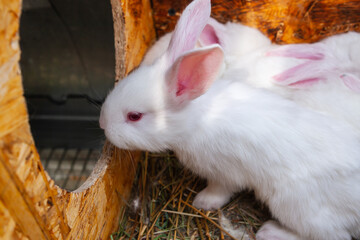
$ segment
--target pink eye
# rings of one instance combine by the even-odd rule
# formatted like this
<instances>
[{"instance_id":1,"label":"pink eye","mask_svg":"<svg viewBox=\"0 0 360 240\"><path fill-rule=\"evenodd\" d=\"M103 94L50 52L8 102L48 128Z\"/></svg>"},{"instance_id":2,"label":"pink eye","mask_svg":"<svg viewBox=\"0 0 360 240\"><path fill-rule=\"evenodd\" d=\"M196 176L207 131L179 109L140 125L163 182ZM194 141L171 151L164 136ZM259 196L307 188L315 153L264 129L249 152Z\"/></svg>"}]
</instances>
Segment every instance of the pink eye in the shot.
<instances>
[{"instance_id":1,"label":"pink eye","mask_svg":"<svg viewBox=\"0 0 360 240\"><path fill-rule=\"evenodd\" d=\"M127 114L127 119L130 121L134 121L132 122L139 121L141 119L143 114L139 112L130 112Z\"/></svg>"}]
</instances>

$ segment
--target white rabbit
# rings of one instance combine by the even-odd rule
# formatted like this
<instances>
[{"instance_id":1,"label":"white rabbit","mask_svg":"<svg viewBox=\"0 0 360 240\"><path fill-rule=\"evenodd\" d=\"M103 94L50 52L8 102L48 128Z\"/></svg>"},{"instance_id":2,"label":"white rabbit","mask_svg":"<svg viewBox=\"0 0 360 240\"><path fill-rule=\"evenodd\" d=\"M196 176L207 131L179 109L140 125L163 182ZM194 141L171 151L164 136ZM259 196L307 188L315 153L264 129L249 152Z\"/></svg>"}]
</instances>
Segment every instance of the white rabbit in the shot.
<instances>
[{"instance_id":1,"label":"white rabbit","mask_svg":"<svg viewBox=\"0 0 360 240\"><path fill-rule=\"evenodd\" d=\"M328 113L351 124L360 132L360 33L350 32L349 33L341 34L330 37L320 42L312 44L297 44L282 46L266 52L265 55L278 57L277 61L298 60L302 61L299 65L290 68L279 74L272 75L273 81L260 83L254 79L261 79L261 71L277 64L274 58L261 58L257 65L257 69L253 69L253 73L254 80L248 81L256 82L263 87L267 84L270 89L298 103L317 110Z\"/></svg>"},{"instance_id":2,"label":"white rabbit","mask_svg":"<svg viewBox=\"0 0 360 240\"><path fill-rule=\"evenodd\" d=\"M165 53L150 66L144 64L120 82L108 96L101 109L100 124L109 140L119 148L158 151L172 148L184 165L208 181L208 186L197 195L193 203L197 207L207 209L219 208L226 203L234 192L244 189L253 189L257 197L268 205L273 215L280 223L269 221L258 233L258 239L277 239L281 240L296 239L350 240L352 236L360 238L360 139L346 123L301 106L265 89L254 88L239 80L246 77L246 71L234 69L224 71L224 53L218 44L194 50L198 33L203 29L210 13L210 5L208 0L195 0L187 7L175 29L168 48Z\"/></svg>"},{"instance_id":3,"label":"white rabbit","mask_svg":"<svg viewBox=\"0 0 360 240\"><path fill-rule=\"evenodd\" d=\"M360 134L360 33L351 32L330 37L318 43L310 44L293 44L282 46L271 44L270 40L258 30L243 25L239 23L230 23L222 24L210 17L206 26L200 35L196 48L203 47L217 42L224 50L226 68L240 68L247 72L246 78L238 79L257 87L265 88L275 92L302 105L318 111L323 112L350 123ZM173 33L168 33L157 41L146 55L142 64L150 65L166 51Z\"/></svg>"},{"instance_id":4,"label":"white rabbit","mask_svg":"<svg viewBox=\"0 0 360 240\"><path fill-rule=\"evenodd\" d=\"M237 23L228 22L225 24L220 23L214 19L209 17L206 25L199 36L198 41L194 48L198 48L214 44L219 44L223 49L225 57L225 62L230 65L232 61L237 61L237 58L246 54L250 54L261 49L267 49L272 46L271 41L257 29L253 28ZM172 32L170 32L161 37L147 52L141 64L150 65L163 54L164 54L168 47L172 36Z\"/></svg>"},{"instance_id":5,"label":"white rabbit","mask_svg":"<svg viewBox=\"0 0 360 240\"><path fill-rule=\"evenodd\" d=\"M238 61L234 64L234 68L241 66L249 71L249 76L243 80L254 86L268 89L301 105L330 115L345 121L353 126L356 131L360 134L360 48L358 43L360 42L360 34L351 32L349 33L338 35L328 38L318 43L310 44L294 44L283 46L272 46L267 49L261 49L245 56L238 57Z\"/></svg>"}]
</instances>

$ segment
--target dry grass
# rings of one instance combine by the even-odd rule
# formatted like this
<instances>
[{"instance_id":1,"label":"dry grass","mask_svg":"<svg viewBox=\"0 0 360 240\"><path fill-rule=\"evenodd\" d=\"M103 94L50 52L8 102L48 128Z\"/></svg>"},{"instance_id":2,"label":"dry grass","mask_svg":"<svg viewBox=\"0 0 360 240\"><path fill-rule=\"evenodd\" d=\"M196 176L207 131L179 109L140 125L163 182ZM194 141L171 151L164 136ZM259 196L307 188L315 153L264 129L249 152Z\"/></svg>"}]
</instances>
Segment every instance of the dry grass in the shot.
<instances>
[{"instance_id":1,"label":"dry grass","mask_svg":"<svg viewBox=\"0 0 360 240\"><path fill-rule=\"evenodd\" d=\"M127 204L128 208L124 209L120 222L118 231L111 236L112 239L128 239L132 240L145 239L159 240L166 239L187 239L192 240L198 239L202 240L217 239L254 239L254 233L264 221L268 219L269 215L267 209L256 201L252 193L246 192L241 193L234 197L231 202L220 210L204 212L194 208L191 204L195 194L206 186L206 182L198 178L182 167L173 154L169 153L156 154L150 153L145 153L144 159L139 166L138 173L133 187L131 200Z\"/></svg>"}]
</instances>

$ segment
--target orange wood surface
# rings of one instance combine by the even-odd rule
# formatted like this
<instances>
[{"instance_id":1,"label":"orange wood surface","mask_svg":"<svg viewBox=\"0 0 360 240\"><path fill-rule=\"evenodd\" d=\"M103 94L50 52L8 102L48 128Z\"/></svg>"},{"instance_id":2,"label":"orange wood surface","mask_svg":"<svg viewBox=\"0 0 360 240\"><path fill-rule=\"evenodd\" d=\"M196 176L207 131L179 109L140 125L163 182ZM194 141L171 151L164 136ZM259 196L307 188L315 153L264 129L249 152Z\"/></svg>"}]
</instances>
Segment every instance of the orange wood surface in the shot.
<instances>
[{"instance_id":1,"label":"orange wood surface","mask_svg":"<svg viewBox=\"0 0 360 240\"><path fill-rule=\"evenodd\" d=\"M0 0L0 167L0 239L108 239L110 234L118 227L118 219L130 191L136 170L136 164L141 156L139 152L129 152L118 150L108 143L104 145L103 153L90 177L80 188L73 192L69 192L56 186L44 170L40 161L30 130L27 111L24 97L19 66L20 51L19 44L19 21L21 5L21 0ZM142 4L137 1L113 1L114 21L121 25L124 31L147 34L148 38L132 34L122 33L121 45L125 47L117 52L117 76L121 78L141 61L143 55L155 35L153 28L150 4ZM137 24L147 21L147 25Z\"/></svg>"},{"instance_id":2,"label":"orange wood surface","mask_svg":"<svg viewBox=\"0 0 360 240\"><path fill-rule=\"evenodd\" d=\"M348 31L360 31L360 1L356 0L253 0L234 0L230 1L222 0L212 0L212 16L219 21L224 23L228 21L239 22L259 29L273 41L277 43L289 43L314 42L331 35ZM181 0L177 1L167 0L152 0L153 4L155 26L158 37L173 29L180 14L191 0Z\"/></svg>"}]
</instances>

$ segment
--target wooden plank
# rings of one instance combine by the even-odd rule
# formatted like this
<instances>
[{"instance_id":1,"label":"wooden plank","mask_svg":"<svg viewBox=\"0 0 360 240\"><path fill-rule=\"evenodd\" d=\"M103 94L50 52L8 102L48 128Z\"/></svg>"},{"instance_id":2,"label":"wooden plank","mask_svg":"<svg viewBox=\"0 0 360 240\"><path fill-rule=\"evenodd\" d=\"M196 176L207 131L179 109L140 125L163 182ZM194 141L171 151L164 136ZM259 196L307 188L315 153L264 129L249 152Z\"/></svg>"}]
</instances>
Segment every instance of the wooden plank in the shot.
<instances>
[{"instance_id":1,"label":"wooden plank","mask_svg":"<svg viewBox=\"0 0 360 240\"><path fill-rule=\"evenodd\" d=\"M231 1L217 0L212 0L212 17L223 23L229 21L242 23L259 29L273 41L277 43L288 43L315 42L328 36L349 31L360 31L360 2L356 0L320 0L316 1L300 0L267 0L251 1L235 0ZM175 1L167 0L152 0L154 11L154 21L158 37L173 29L179 16L182 11L192 0L185 0Z\"/></svg>"},{"instance_id":2,"label":"wooden plank","mask_svg":"<svg viewBox=\"0 0 360 240\"><path fill-rule=\"evenodd\" d=\"M26 240L30 239L28 238L24 235L17 229L15 220L12 217L8 210L4 205L2 201L0 201L0 239L5 240Z\"/></svg>"},{"instance_id":3,"label":"wooden plank","mask_svg":"<svg viewBox=\"0 0 360 240\"><path fill-rule=\"evenodd\" d=\"M130 153L115 149L111 144L107 143L104 149L104 153L108 152L108 154L104 154L98 163L89 179L79 189L72 193L67 193L63 190L62 197L58 200L64 203L64 213L71 230L66 239L107 239L112 232L118 227L118 220L121 209L124 205L128 197L136 171L134 167L140 156L140 153Z\"/></svg>"},{"instance_id":4,"label":"wooden plank","mask_svg":"<svg viewBox=\"0 0 360 240\"><path fill-rule=\"evenodd\" d=\"M0 223L8 222L0 227L0 237L18 239L108 239L109 235L118 227L118 220L120 212L129 194L136 169L136 165L142 153L118 150L108 143L104 146L103 154L87 182L74 192L68 192L56 186L43 169L30 132L18 61L19 56L18 32L21 0L10 0L5 3L0 0L0 109L1 113L0 118ZM115 2L114 11L120 14L114 14L114 21L118 24L115 28L122 37L123 52L118 47L116 69L118 78L122 77L140 62L143 55L155 36L152 22L150 4L146 2L127 1L127 3ZM126 29L131 29L132 34L122 33ZM139 36L139 32L149 35ZM148 24L139 24L141 21ZM135 26L126 26L130 24Z\"/></svg>"},{"instance_id":5,"label":"wooden plank","mask_svg":"<svg viewBox=\"0 0 360 240\"><path fill-rule=\"evenodd\" d=\"M41 228L41 217L36 212L36 205L31 203L31 195L26 194L25 185L17 176L16 171L18 164L21 166L33 161L28 159L28 155L24 155L22 150L33 144L28 124L28 118L24 100L19 67L18 63L20 54L18 32L21 1L17 0L5 1L0 1L0 109L1 113L0 118L0 190L0 199L3 207L2 212L6 212L11 216L1 215L1 222L6 218L12 218L17 225L6 225L7 229L2 229L3 235L14 237L14 230L23 234L32 239L46 239L49 235ZM19 153L23 159L18 159Z\"/></svg>"},{"instance_id":6,"label":"wooden plank","mask_svg":"<svg viewBox=\"0 0 360 240\"><path fill-rule=\"evenodd\" d=\"M0 232L4 232L4 236L9 235L15 230L15 221L24 234L28 236L31 239L47 239L44 235L34 214L34 206L29 206L23 197L23 192L17 188L17 185L14 180L14 176L10 174L4 161L5 157L3 153L0 153L0 185L2 188L0 196L0 200L6 204L6 207L11 216L11 219L15 219L14 225L11 224L5 227L9 228Z\"/></svg>"}]
</instances>

